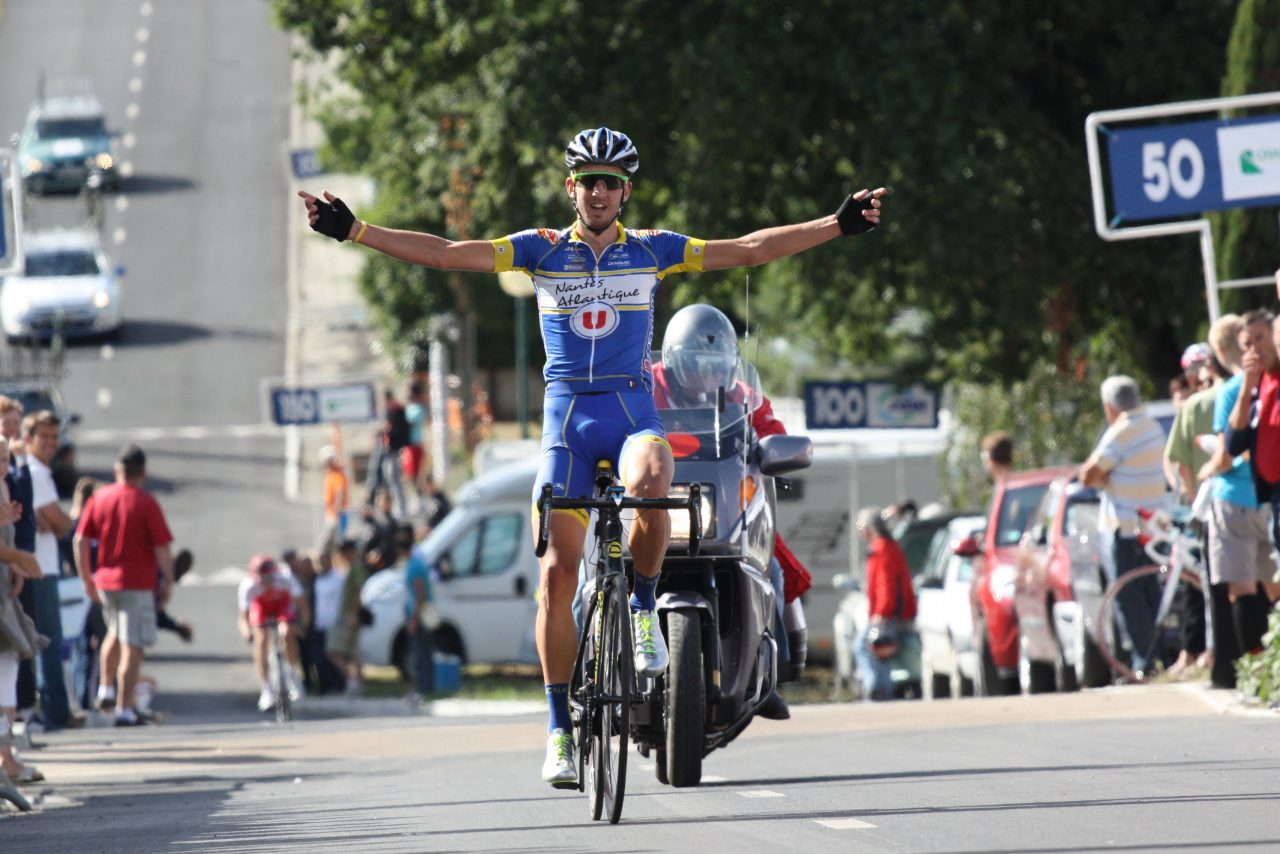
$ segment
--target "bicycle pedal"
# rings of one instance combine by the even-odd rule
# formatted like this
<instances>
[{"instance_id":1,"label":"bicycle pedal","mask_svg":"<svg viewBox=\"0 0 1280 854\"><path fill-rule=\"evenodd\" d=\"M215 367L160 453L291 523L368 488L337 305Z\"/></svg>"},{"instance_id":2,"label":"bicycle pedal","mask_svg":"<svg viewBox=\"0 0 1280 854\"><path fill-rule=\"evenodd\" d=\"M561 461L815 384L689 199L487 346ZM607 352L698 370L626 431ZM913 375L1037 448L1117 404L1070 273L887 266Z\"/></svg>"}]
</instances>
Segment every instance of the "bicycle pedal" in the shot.
<instances>
[{"instance_id":1,"label":"bicycle pedal","mask_svg":"<svg viewBox=\"0 0 1280 854\"><path fill-rule=\"evenodd\" d=\"M560 781L551 783L552 788L569 791L578 791L580 787L576 781Z\"/></svg>"}]
</instances>

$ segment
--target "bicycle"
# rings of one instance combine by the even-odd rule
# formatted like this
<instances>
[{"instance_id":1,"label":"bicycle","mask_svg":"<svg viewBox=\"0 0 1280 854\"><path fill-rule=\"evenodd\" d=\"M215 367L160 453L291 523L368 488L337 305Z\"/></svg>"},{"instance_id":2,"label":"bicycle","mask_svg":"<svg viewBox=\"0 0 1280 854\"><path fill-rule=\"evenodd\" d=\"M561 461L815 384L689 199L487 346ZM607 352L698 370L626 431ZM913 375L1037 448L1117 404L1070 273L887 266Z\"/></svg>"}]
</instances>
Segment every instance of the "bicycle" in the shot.
<instances>
[{"instance_id":1,"label":"bicycle","mask_svg":"<svg viewBox=\"0 0 1280 854\"><path fill-rule=\"evenodd\" d=\"M281 723L289 723L292 719L292 701L290 693L289 665L282 646L283 640L276 620L271 620L266 627L268 634L268 679L275 696L274 708L276 720Z\"/></svg>"},{"instance_id":2,"label":"bicycle","mask_svg":"<svg viewBox=\"0 0 1280 854\"><path fill-rule=\"evenodd\" d=\"M1147 554L1155 563L1130 570L1108 586L1099 605L1097 621L1097 646L1104 659L1117 675L1134 682L1144 683L1150 680L1150 673L1140 675L1130 667L1134 641L1125 629L1120 608L1122 597L1136 594L1144 580L1153 577L1157 580L1160 595L1150 642L1143 657L1158 667L1166 667L1179 651L1184 630L1182 605L1191 590L1203 594L1201 547L1198 534L1193 530L1189 513L1182 511L1171 514L1140 509L1139 515L1148 525L1149 534L1140 536Z\"/></svg>"},{"instance_id":3,"label":"bicycle","mask_svg":"<svg viewBox=\"0 0 1280 854\"><path fill-rule=\"evenodd\" d=\"M578 759L578 783L562 783L556 787L587 792L593 822L606 813L610 824L620 821L625 791L627 748L630 734L632 706L643 701L634 671L632 623L626 570L623 555L621 510L630 509L687 509L690 515L690 555L697 555L700 529L700 484L690 484L688 498L643 499L625 497L623 488L614 484L611 465L602 461L596 468L596 498L576 499L553 497L551 484L543 484L538 504L539 528L536 555L542 558L549 542L551 511L555 509L595 510L598 514L594 531L596 547L593 569L593 591L585 610L569 690L570 707Z\"/></svg>"}]
</instances>

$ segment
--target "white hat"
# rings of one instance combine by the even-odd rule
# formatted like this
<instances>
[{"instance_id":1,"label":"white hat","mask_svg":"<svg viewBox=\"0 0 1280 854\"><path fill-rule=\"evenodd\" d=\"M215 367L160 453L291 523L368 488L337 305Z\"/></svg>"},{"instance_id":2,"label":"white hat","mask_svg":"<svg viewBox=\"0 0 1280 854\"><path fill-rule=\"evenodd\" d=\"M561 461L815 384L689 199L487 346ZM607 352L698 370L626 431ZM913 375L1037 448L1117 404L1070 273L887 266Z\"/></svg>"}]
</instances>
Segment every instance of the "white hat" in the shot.
<instances>
[{"instance_id":1,"label":"white hat","mask_svg":"<svg viewBox=\"0 0 1280 854\"><path fill-rule=\"evenodd\" d=\"M327 463L337 458L334 446L326 444L319 449L318 456L320 463Z\"/></svg>"}]
</instances>

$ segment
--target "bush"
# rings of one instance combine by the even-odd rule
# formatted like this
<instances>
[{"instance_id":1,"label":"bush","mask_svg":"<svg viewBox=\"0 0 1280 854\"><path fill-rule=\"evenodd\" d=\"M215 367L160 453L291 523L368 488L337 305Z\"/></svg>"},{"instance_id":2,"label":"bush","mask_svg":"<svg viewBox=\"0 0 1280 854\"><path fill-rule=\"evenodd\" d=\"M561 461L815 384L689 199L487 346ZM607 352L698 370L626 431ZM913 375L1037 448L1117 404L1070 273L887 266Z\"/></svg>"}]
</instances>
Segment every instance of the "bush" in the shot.
<instances>
[{"instance_id":1,"label":"bush","mask_svg":"<svg viewBox=\"0 0 1280 854\"><path fill-rule=\"evenodd\" d=\"M1255 697L1263 703L1271 705L1280 705L1280 609L1273 609L1270 616L1268 632L1263 636L1263 648L1261 652L1242 655L1236 662L1237 683L1246 698Z\"/></svg>"}]
</instances>

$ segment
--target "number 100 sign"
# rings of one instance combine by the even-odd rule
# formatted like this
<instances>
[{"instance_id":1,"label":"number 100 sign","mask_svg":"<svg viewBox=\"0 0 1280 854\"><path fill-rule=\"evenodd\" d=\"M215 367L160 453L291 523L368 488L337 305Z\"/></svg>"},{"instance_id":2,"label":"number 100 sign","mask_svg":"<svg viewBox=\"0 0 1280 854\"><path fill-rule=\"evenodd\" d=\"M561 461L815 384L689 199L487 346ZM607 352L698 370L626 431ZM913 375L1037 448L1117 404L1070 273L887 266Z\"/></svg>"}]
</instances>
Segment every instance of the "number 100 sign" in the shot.
<instances>
[{"instance_id":1,"label":"number 100 sign","mask_svg":"<svg viewBox=\"0 0 1280 854\"><path fill-rule=\"evenodd\" d=\"M1112 198L1113 224L1166 219L1234 207L1280 205L1280 117L1268 116L1231 121L1208 121L1107 130Z\"/></svg>"}]
</instances>

